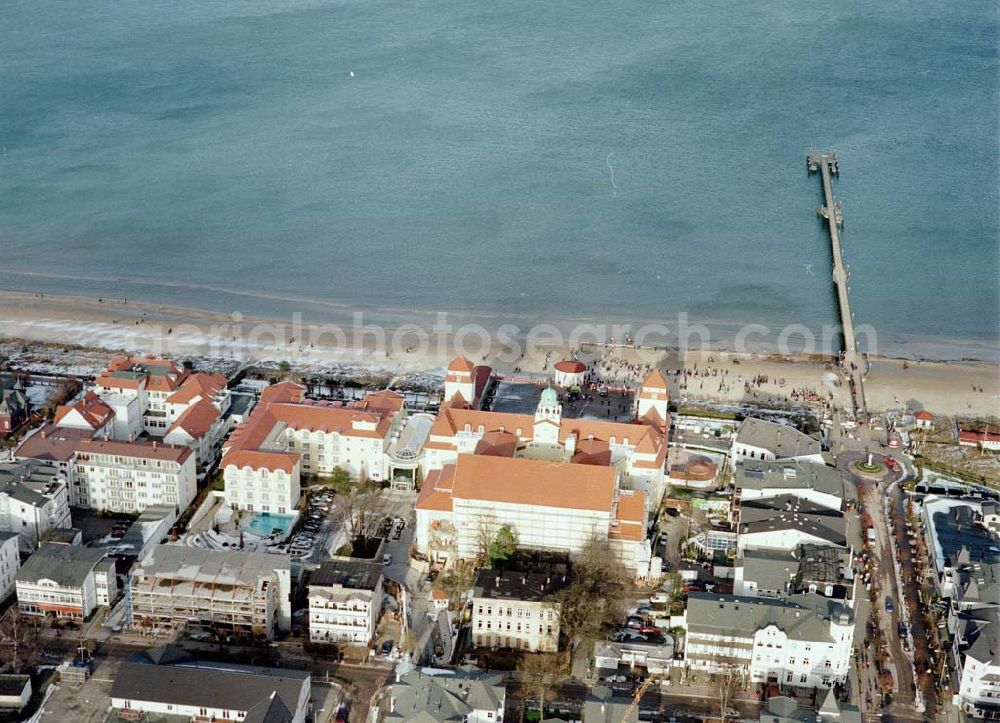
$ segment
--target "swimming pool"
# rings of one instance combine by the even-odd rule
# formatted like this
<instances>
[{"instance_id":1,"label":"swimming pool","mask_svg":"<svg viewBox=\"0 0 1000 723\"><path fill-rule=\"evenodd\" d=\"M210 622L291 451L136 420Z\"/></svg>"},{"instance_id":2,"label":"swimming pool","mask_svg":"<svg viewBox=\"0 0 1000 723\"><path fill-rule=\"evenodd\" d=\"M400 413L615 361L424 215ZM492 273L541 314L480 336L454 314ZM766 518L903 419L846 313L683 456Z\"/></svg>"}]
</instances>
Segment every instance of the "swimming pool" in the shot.
<instances>
[{"instance_id":1,"label":"swimming pool","mask_svg":"<svg viewBox=\"0 0 1000 723\"><path fill-rule=\"evenodd\" d=\"M293 526L296 518L294 515L282 515L265 512L255 513L253 517L244 529L261 537L266 537L272 534L272 532L277 532L280 539L284 539L286 537Z\"/></svg>"}]
</instances>

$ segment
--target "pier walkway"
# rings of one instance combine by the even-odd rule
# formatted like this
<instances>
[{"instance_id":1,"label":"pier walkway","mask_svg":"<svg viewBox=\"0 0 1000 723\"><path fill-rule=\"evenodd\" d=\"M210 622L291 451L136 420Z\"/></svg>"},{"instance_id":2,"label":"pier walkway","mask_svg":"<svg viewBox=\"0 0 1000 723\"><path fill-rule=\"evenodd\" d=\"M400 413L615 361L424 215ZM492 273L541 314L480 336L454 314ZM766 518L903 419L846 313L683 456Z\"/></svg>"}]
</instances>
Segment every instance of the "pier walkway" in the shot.
<instances>
[{"instance_id":1,"label":"pier walkway","mask_svg":"<svg viewBox=\"0 0 1000 723\"><path fill-rule=\"evenodd\" d=\"M858 352L848 291L849 273L844 265L840 237L840 229L843 224L843 212L840 202L833 199L832 176L839 174L839 164L835 153L827 151L810 151L807 157L807 166L810 174L818 171L821 175L825 203L817 209L818 214L827 220L832 250L832 276L836 289L844 345L841 366L848 379L855 416L867 413L863 388L864 360Z\"/></svg>"}]
</instances>

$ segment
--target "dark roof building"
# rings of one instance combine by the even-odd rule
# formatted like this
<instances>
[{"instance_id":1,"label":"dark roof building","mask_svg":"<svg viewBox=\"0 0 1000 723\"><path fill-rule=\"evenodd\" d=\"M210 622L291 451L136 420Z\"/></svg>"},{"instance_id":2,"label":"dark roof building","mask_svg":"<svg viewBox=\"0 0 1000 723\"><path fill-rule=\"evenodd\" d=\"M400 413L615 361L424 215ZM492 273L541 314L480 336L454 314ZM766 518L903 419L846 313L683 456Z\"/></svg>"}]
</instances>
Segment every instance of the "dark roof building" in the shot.
<instances>
[{"instance_id":1,"label":"dark roof building","mask_svg":"<svg viewBox=\"0 0 1000 723\"><path fill-rule=\"evenodd\" d=\"M311 690L311 678L308 672L291 670L191 660L186 654L177 652L169 645L125 662L121 666L110 691L112 712L135 714L160 712L165 704L171 706L177 715L207 719L241 720L245 723L304 723L308 712Z\"/></svg>"}]
</instances>

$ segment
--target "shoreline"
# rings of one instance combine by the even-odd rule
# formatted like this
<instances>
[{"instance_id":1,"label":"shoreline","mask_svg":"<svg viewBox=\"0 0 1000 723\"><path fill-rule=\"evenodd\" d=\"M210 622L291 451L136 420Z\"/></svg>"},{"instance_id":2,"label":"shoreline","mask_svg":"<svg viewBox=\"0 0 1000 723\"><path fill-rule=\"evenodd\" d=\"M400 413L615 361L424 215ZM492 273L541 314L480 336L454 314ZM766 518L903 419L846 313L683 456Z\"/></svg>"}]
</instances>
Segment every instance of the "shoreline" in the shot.
<instances>
[{"instance_id":1,"label":"shoreline","mask_svg":"<svg viewBox=\"0 0 1000 723\"><path fill-rule=\"evenodd\" d=\"M724 404L788 400L793 389L832 398L839 407L848 402L829 358L820 355L778 354L768 350L741 353L719 348L680 352L676 349L588 344L547 343L543 336L531 347L522 346L521 357L511 353L518 340L491 337L488 344L457 349L458 338L444 331L428 334L426 346L417 347L403 327L382 330L384 348L379 347L377 336L370 328L353 329L340 338L330 332L329 326L249 318L202 310L154 304L0 291L0 341L24 340L63 347L73 346L112 352L148 353L180 359L195 357L241 364L287 364L304 373L370 372L376 370L391 377L419 376L430 380L443 375L445 366L460 350L477 363L490 363L500 374L548 372L554 362L576 353L585 363L608 361L629 380L628 368L649 366L687 370L685 388L671 390L678 402L703 400ZM864 386L873 412L906 405L911 411L923 407L939 414L1000 415L1000 375L996 364L986 361L915 361L879 356L870 358L871 369ZM748 392L745 381L762 377L768 381ZM305 339L319 330L318 343L305 344Z\"/></svg>"},{"instance_id":2,"label":"shoreline","mask_svg":"<svg viewBox=\"0 0 1000 723\"><path fill-rule=\"evenodd\" d=\"M669 328L667 335L658 334L653 346L680 347L679 337L682 325L707 329L712 350L735 349L740 332L754 325L769 329L763 337L753 332L750 352L776 351L783 330L806 330L820 346L831 347L830 340L838 321L834 314L827 323L803 324L793 314L777 319L754 318L743 322L700 316L691 319L685 310L664 318L607 315L598 312L578 314L546 310L498 312L472 308L440 309L420 307L364 306L331 299L315 299L284 293L269 293L229 288L220 285L173 282L139 278L112 278L6 269L0 271L0 313L10 301L34 296L42 290L44 298L91 305L100 297L127 295L148 308L166 308L182 318L212 318L224 323L231 321L230 314L217 309L240 309L243 316L259 323L282 323L297 314L308 324L350 325L355 314L363 314L365 321L390 329L403 325L432 326L439 315L445 314L456 325L477 324L491 331L511 322L522 330L541 324L551 324L563 331L584 325ZM883 333L869 324L856 325L860 349L864 350L874 338L875 356L922 361L990 361L1000 364L1000 340L969 337L922 336L916 333ZM203 301L205 307L188 307L176 304L176 294L186 292ZM45 282L58 281L87 290L44 291ZM799 343L798 331L791 331L790 340ZM28 283L9 283L16 278Z\"/></svg>"}]
</instances>

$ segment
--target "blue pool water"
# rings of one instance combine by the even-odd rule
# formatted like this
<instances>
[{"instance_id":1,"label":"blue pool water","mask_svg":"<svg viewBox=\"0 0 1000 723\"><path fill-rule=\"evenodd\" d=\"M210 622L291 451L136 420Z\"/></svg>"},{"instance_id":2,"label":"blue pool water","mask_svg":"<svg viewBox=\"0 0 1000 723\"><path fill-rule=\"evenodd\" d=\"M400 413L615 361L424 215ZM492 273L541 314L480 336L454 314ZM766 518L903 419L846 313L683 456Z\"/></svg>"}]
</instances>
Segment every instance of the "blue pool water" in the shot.
<instances>
[{"instance_id":1,"label":"blue pool water","mask_svg":"<svg viewBox=\"0 0 1000 723\"><path fill-rule=\"evenodd\" d=\"M281 515L263 512L264 513L256 513L247 527L245 528L251 532L262 537L270 535L275 529L280 529L282 539L288 534L294 523L295 517L290 515Z\"/></svg>"}]
</instances>

